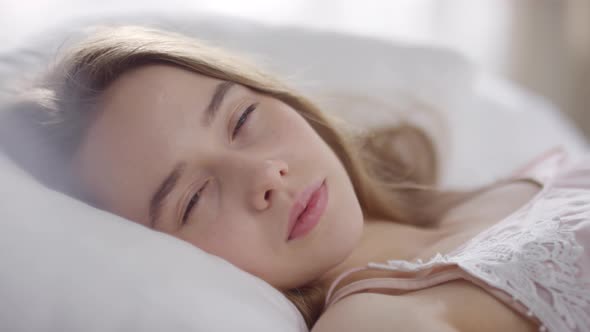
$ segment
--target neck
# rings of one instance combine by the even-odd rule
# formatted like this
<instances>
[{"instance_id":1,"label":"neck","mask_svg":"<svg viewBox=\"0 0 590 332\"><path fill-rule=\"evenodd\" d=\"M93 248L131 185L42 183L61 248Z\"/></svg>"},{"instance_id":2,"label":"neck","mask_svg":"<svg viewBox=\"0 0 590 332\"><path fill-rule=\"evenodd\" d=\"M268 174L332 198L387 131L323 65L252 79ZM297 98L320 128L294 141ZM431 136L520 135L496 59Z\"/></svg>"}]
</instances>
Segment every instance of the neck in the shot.
<instances>
[{"instance_id":1,"label":"neck","mask_svg":"<svg viewBox=\"0 0 590 332\"><path fill-rule=\"evenodd\" d=\"M357 246L348 258L324 274L320 279L321 284L327 288L342 273L352 268L357 267L364 266L369 262L384 262L388 260L397 259L410 260L418 256L423 249L431 245L443 237L445 231L441 229L429 229L387 221L379 220L365 220L364 224L362 237ZM363 278L367 277L368 273L362 273L355 273L354 280Z\"/></svg>"}]
</instances>

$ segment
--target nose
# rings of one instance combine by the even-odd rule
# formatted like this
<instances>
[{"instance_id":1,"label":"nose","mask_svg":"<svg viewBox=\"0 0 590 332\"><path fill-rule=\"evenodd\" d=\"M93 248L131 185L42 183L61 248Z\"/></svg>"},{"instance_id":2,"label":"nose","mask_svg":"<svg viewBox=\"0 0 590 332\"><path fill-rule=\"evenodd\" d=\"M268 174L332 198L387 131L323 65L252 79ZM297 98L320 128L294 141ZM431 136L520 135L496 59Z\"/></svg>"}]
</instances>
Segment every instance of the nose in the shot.
<instances>
[{"instance_id":1,"label":"nose","mask_svg":"<svg viewBox=\"0 0 590 332\"><path fill-rule=\"evenodd\" d=\"M285 161L276 159L266 160L256 165L251 178L252 184L251 188L252 190L249 196L249 199L253 207L257 210L264 210L270 205L272 197L284 184L284 176L288 174L288 166Z\"/></svg>"}]
</instances>

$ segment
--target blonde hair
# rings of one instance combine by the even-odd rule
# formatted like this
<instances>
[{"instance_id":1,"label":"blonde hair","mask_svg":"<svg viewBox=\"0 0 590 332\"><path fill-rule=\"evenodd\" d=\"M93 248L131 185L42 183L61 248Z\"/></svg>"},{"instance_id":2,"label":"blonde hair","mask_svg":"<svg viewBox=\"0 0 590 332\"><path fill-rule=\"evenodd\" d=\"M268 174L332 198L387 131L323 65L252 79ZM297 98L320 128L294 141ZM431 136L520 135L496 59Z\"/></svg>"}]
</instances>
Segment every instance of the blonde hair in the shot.
<instances>
[{"instance_id":1,"label":"blonde hair","mask_svg":"<svg viewBox=\"0 0 590 332\"><path fill-rule=\"evenodd\" d=\"M300 113L338 156L350 177L366 219L377 219L426 227L434 226L443 214L452 207L486 189L463 192L444 191L437 189L439 162L437 152L431 138L418 127L403 122L394 126L373 129L361 135L352 135L338 128L311 102L271 76L260 71L255 67L222 51L182 35L143 27L103 27L90 37L69 50L44 78L12 105L5 119L34 127L28 140L31 146L23 148L19 130L3 136L4 149L22 166L47 185L87 201L92 199L77 189L67 170L68 164L100 104L101 92L125 71L144 65L154 63L172 64L191 71L222 80L235 82L285 102ZM319 285L308 285L283 292L297 307L311 329L320 314L325 294Z\"/></svg>"}]
</instances>

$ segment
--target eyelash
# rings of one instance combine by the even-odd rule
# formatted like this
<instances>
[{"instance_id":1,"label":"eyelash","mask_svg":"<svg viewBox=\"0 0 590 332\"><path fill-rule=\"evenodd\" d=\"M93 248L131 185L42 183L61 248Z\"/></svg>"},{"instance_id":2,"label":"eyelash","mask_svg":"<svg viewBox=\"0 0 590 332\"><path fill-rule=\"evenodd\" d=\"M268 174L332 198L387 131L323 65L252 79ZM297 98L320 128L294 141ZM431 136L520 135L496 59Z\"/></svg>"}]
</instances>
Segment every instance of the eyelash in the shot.
<instances>
[{"instance_id":1,"label":"eyelash","mask_svg":"<svg viewBox=\"0 0 590 332\"><path fill-rule=\"evenodd\" d=\"M257 108L258 104L252 104L246 108L240 117L232 133L232 139L239 133L241 128L247 120L250 114ZM192 196L186 208L182 219L182 223L185 224L193 208L198 202L200 196L202 192L205 188L208 182L207 182Z\"/></svg>"}]
</instances>

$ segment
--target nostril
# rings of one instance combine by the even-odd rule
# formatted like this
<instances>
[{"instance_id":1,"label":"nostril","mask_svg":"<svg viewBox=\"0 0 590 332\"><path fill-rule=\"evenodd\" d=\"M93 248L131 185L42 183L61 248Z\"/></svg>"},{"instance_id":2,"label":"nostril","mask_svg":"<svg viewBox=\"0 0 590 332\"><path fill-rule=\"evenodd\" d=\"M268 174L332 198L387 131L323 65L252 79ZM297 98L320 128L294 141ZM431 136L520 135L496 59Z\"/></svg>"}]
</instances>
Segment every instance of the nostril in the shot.
<instances>
[{"instance_id":1,"label":"nostril","mask_svg":"<svg viewBox=\"0 0 590 332\"><path fill-rule=\"evenodd\" d=\"M271 191L269 190L270 191L266 191L264 197L265 200L268 200L270 196Z\"/></svg>"}]
</instances>

